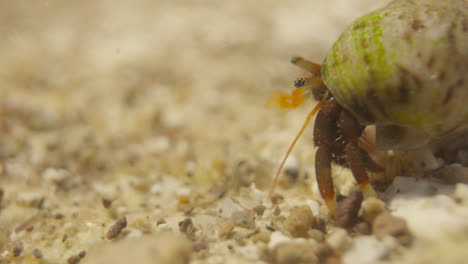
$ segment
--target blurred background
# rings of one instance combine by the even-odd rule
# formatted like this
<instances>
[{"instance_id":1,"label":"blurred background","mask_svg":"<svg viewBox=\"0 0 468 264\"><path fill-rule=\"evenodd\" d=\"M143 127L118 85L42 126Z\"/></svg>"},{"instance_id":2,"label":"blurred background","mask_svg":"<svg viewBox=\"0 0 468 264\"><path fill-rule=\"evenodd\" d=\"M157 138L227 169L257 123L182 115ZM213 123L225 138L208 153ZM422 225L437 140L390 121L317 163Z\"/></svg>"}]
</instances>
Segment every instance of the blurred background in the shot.
<instances>
[{"instance_id":1,"label":"blurred background","mask_svg":"<svg viewBox=\"0 0 468 264\"><path fill-rule=\"evenodd\" d=\"M259 146L273 140L277 131L292 137L304 115L288 118L283 112L263 108L268 97L275 89L290 90L292 81L302 73L289 63L291 56L298 55L320 62L340 33L353 19L388 2L367 0L293 1L164 1L91 1L67 2L57 1L2 1L0 11L0 157L3 161L21 156L23 163L18 170L29 168L38 172L50 166L93 170L97 167L113 168L115 162L140 162L147 159L169 170L180 168L179 164L167 164L181 159L210 160L221 155L259 155ZM97 164L80 164L70 159L72 155L78 155L86 162ZM282 153L273 154L269 148L263 158L280 157ZM112 151L112 157L98 157L102 151ZM25 177L33 174L17 171ZM7 163L7 171L13 170Z\"/></svg>"}]
</instances>

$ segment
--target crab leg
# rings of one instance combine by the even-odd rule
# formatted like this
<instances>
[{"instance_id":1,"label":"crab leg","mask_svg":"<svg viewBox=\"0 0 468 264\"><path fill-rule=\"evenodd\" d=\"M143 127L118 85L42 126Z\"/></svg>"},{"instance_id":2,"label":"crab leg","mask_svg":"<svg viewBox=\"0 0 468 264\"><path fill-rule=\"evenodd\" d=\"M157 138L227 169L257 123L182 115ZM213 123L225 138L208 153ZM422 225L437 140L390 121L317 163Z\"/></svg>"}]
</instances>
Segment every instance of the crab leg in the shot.
<instances>
[{"instance_id":1,"label":"crab leg","mask_svg":"<svg viewBox=\"0 0 468 264\"><path fill-rule=\"evenodd\" d=\"M329 210L330 215L334 215L336 203L335 198L335 194L333 182L331 174L332 150L332 146L336 140L338 130L336 121L339 117L340 112L342 108L339 105L334 98L331 98L326 101L317 115L314 127L314 144L318 147L315 158L316 176L318 186L321 196L324 200Z\"/></svg>"},{"instance_id":2,"label":"crab leg","mask_svg":"<svg viewBox=\"0 0 468 264\"><path fill-rule=\"evenodd\" d=\"M375 192L373 188L370 184L366 169L368 168L366 161L372 160L365 151L359 148L358 143L360 139L364 127L358 123L358 122L347 110L343 109L340 114L339 125L340 132L346 145L344 149L348 165L351 170L356 181L360 187L363 192L368 195L375 196Z\"/></svg>"}]
</instances>

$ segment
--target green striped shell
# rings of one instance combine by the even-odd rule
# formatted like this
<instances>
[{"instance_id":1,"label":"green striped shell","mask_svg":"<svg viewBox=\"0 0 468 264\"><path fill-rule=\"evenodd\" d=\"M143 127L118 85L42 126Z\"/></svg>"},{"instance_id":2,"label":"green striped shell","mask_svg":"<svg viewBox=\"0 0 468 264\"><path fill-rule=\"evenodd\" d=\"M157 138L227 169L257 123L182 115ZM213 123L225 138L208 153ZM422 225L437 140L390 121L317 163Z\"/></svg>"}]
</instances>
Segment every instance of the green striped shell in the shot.
<instances>
[{"instance_id":1,"label":"green striped shell","mask_svg":"<svg viewBox=\"0 0 468 264\"><path fill-rule=\"evenodd\" d=\"M337 40L323 63L322 73L325 84L341 105L349 110L364 124L377 124L377 137L379 137L379 128L401 128L399 129L380 129L380 134L404 132L412 135L414 144L425 144L437 138L468 126L468 2L464 0L396 0L385 7L355 21ZM395 147L399 142L384 142L385 147Z\"/></svg>"}]
</instances>

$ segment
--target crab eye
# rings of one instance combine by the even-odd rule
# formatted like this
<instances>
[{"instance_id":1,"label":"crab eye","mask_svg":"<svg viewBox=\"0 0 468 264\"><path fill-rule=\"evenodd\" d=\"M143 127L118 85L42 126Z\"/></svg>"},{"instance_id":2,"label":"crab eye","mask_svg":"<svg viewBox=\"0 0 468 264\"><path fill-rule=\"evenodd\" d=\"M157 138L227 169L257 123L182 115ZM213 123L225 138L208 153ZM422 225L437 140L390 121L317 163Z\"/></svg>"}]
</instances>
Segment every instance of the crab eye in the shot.
<instances>
[{"instance_id":1,"label":"crab eye","mask_svg":"<svg viewBox=\"0 0 468 264\"><path fill-rule=\"evenodd\" d=\"M298 78L294 81L294 85L296 88L300 88L302 87L306 84L306 80L303 78Z\"/></svg>"}]
</instances>

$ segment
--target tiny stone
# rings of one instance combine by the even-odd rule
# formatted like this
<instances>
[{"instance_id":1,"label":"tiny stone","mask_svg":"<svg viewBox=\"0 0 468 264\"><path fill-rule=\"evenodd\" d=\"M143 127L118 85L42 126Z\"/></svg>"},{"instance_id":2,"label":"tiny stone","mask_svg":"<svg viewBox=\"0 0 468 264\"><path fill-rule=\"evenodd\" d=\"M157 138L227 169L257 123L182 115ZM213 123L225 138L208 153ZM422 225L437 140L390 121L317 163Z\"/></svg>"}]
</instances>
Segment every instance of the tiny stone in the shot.
<instances>
[{"instance_id":1,"label":"tiny stone","mask_svg":"<svg viewBox=\"0 0 468 264\"><path fill-rule=\"evenodd\" d=\"M252 236L251 237L251 241L255 243L260 242L262 242L266 244L269 243L271 234L267 232L260 232Z\"/></svg>"},{"instance_id":2,"label":"tiny stone","mask_svg":"<svg viewBox=\"0 0 468 264\"><path fill-rule=\"evenodd\" d=\"M463 166L468 167L468 150L462 149L464 150L458 150L456 156L456 162L462 165Z\"/></svg>"},{"instance_id":3,"label":"tiny stone","mask_svg":"<svg viewBox=\"0 0 468 264\"><path fill-rule=\"evenodd\" d=\"M68 239L68 235L66 234L65 233L62 237L62 242L64 242Z\"/></svg>"},{"instance_id":4,"label":"tiny stone","mask_svg":"<svg viewBox=\"0 0 468 264\"><path fill-rule=\"evenodd\" d=\"M62 213L58 213L55 215L55 219L59 220L64 218L64 215Z\"/></svg>"},{"instance_id":5,"label":"tiny stone","mask_svg":"<svg viewBox=\"0 0 468 264\"><path fill-rule=\"evenodd\" d=\"M281 209L277 206L274 208L273 215L278 216L281 214Z\"/></svg>"},{"instance_id":6,"label":"tiny stone","mask_svg":"<svg viewBox=\"0 0 468 264\"><path fill-rule=\"evenodd\" d=\"M467 204L468 202L468 185L460 183L456 185L455 190L455 191L452 196L454 200L458 203Z\"/></svg>"},{"instance_id":7,"label":"tiny stone","mask_svg":"<svg viewBox=\"0 0 468 264\"><path fill-rule=\"evenodd\" d=\"M72 256L67 259L67 263L70 264L78 264L80 262L81 258L81 257L77 255L74 255Z\"/></svg>"},{"instance_id":8,"label":"tiny stone","mask_svg":"<svg viewBox=\"0 0 468 264\"><path fill-rule=\"evenodd\" d=\"M192 248L194 252L199 252L203 250L207 250L208 248L209 242L208 244L208 239L207 237L203 237L199 239L193 244Z\"/></svg>"},{"instance_id":9,"label":"tiny stone","mask_svg":"<svg viewBox=\"0 0 468 264\"><path fill-rule=\"evenodd\" d=\"M254 208L253 207L253 211L259 216L262 216L264 212L266 209L266 207L262 205L259 205Z\"/></svg>"},{"instance_id":10,"label":"tiny stone","mask_svg":"<svg viewBox=\"0 0 468 264\"><path fill-rule=\"evenodd\" d=\"M234 225L231 223L226 223L219 229L218 233L221 238L227 238L231 235L234 228Z\"/></svg>"},{"instance_id":11,"label":"tiny stone","mask_svg":"<svg viewBox=\"0 0 468 264\"><path fill-rule=\"evenodd\" d=\"M16 257L20 256L23 251L24 248L23 243L22 241L18 241L20 242L16 242L13 249L13 255Z\"/></svg>"},{"instance_id":12,"label":"tiny stone","mask_svg":"<svg viewBox=\"0 0 468 264\"><path fill-rule=\"evenodd\" d=\"M178 223L179 229L179 231L185 233L191 229L193 227L192 220L191 218L185 218L184 220Z\"/></svg>"},{"instance_id":13,"label":"tiny stone","mask_svg":"<svg viewBox=\"0 0 468 264\"><path fill-rule=\"evenodd\" d=\"M194 226L191 218L185 218L184 220L178 223L179 229L180 232L185 233L185 234L189 240L190 239L191 241L195 241L196 238L195 233L197 229Z\"/></svg>"},{"instance_id":14,"label":"tiny stone","mask_svg":"<svg viewBox=\"0 0 468 264\"><path fill-rule=\"evenodd\" d=\"M370 224L367 222L361 222L355 225L354 229L358 234L369 235L373 232L372 231Z\"/></svg>"},{"instance_id":15,"label":"tiny stone","mask_svg":"<svg viewBox=\"0 0 468 264\"><path fill-rule=\"evenodd\" d=\"M344 252L351 246L352 240L349 236L346 230L341 228L336 228L331 232L329 233L327 239L326 239L328 244L336 251L340 252Z\"/></svg>"},{"instance_id":16,"label":"tiny stone","mask_svg":"<svg viewBox=\"0 0 468 264\"><path fill-rule=\"evenodd\" d=\"M319 260L315 253L315 251L310 243L304 242L299 243L295 242L291 243L284 243L280 244L273 249L268 255L268 263L277 264L320 264Z\"/></svg>"},{"instance_id":17,"label":"tiny stone","mask_svg":"<svg viewBox=\"0 0 468 264\"><path fill-rule=\"evenodd\" d=\"M251 229L255 227L255 216L250 212L246 210L241 210L243 211L235 211L231 216L231 220L233 224L239 227L241 227Z\"/></svg>"},{"instance_id":18,"label":"tiny stone","mask_svg":"<svg viewBox=\"0 0 468 264\"><path fill-rule=\"evenodd\" d=\"M316 250L316 254L320 261L320 263L325 263L329 264L331 259L334 259L334 256L336 256L334 249L329 245L326 243L323 243L319 244L317 249Z\"/></svg>"},{"instance_id":19,"label":"tiny stone","mask_svg":"<svg viewBox=\"0 0 468 264\"><path fill-rule=\"evenodd\" d=\"M1 204L3 200L4 196L4 192L3 188L0 188L0 206L1 208Z\"/></svg>"},{"instance_id":20,"label":"tiny stone","mask_svg":"<svg viewBox=\"0 0 468 264\"><path fill-rule=\"evenodd\" d=\"M309 237L315 240L315 241L322 242L324 239L324 235L320 230L316 229L312 229L308 231L308 237Z\"/></svg>"},{"instance_id":21,"label":"tiny stone","mask_svg":"<svg viewBox=\"0 0 468 264\"><path fill-rule=\"evenodd\" d=\"M275 205L280 203L284 201L284 197L283 196L279 194L275 194L271 199L272 203L275 204Z\"/></svg>"},{"instance_id":22,"label":"tiny stone","mask_svg":"<svg viewBox=\"0 0 468 264\"><path fill-rule=\"evenodd\" d=\"M289 217L287 217L282 226L294 237L307 237L308 232L315 224L315 218L309 206L306 205L292 208Z\"/></svg>"},{"instance_id":23,"label":"tiny stone","mask_svg":"<svg viewBox=\"0 0 468 264\"><path fill-rule=\"evenodd\" d=\"M373 223L374 219L380 214L386 211L387 210L384 202L374 197L368 197L362 204L361 213L361 217L366 221L369 223Z\"/></svg>"},{"instance_id":24,"label":"tiny stone","mask_svg":"<svg viewBox=\"0 0 468 264\"><path fill-rule=\"evenodd\" d=\"M33 254L35 258L40 259L44 256L43 255L42 253L38 248L34 248L33 250Z\"/></svg>"},{"instance_id":25,"label":"tiny stone","mask_svg":"<svg viewBox=\"0 0 468 264\"><path fill-rule=\"evenodd\" d=\"M86 256L86 252L87 251L83 250L79 252L78 255L80 258L84 258Z\"/></svg>"},{"instance_id":26,"label":"tiny stone","mask_svg":"<svg viewBox=\"0 0 468 264\"><path fill-rule=\"evenodd\" d=\"M275 228L269 225L266 225L266 229L272 232L275 232L277 230Z\"/></svg>"},{"instance_id":27,"label":"tiny stone","mask_svg":"<svg viewBox=\"0 0 468 264\"><path fill-rule=\"evenodd\" d=\"M399 217L394 216L387 212L384 212L377 216L373 223L372 227L372 231L376 236L377 238L382 239L386 236L392 236L398 239L402 245L410 245L412 241L413 237L409 229L408 228L405 220Z\"/></svg>"},{"instance_id":28,"label":"tiny stone","mask_svg":"<svg viewBox=\"0 0 468 264\"><path fill-rule=\"evenodd\" d=\"M113 201L109 199L104 198L103 197L102 202L103 207L107 209L111 207Z\"/></svg>"},{"instance_id":29,"label":"tiny stone","mask_svg":"<svg viewBox=\"0 0 468 264\"><path fill-rule=\"evenodd\" d=\"M166 222L166 220L165 219L161 219L157 221L157 226L162 225L160 224L165 224Z\"/></svg>"},{"instance_id":30,"label":"tiny stone","mask_svg":"<svg viewBox=\"0 0 468 264\"><path fill-rule=\"evenodd\" d=\"M352 191L349 196L338 202L336 209L335 222L336 220L336 226L348 229L352 228L356 224L358 220L358 213L361 206L363 200L363 196L362 192L358 191Z\"/></svg>"},{"instance_id":31,"label":"tiny stone","mask_svg":"<svg viewBox=\"0 0 468 264\"><path fill-rule=\"evenodd\" d=\"M284 173L285 177L286 177L292 182L296 182L299 177L299 169L297 168L285 168Z\"/></svg>"},{"instance_id":32,"label":"tiny stone","mask_svg":"<svg viewBox=\"0 0 468 264\"><path fill-rule=\"evenodd\" d=\"M119 219L118 218L117 222L110 227L106 235L107 239L111 240L112 239L116 238L127 225L127 222L126 217L123 217Z\"/></svg>"}]
</instances>

